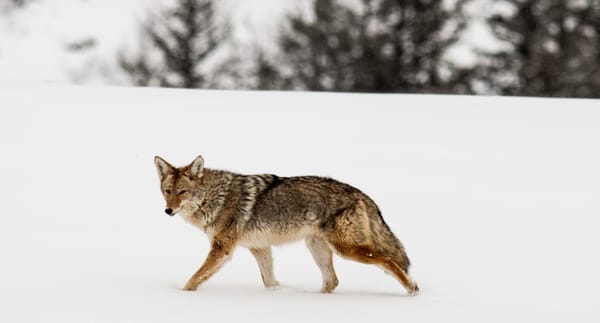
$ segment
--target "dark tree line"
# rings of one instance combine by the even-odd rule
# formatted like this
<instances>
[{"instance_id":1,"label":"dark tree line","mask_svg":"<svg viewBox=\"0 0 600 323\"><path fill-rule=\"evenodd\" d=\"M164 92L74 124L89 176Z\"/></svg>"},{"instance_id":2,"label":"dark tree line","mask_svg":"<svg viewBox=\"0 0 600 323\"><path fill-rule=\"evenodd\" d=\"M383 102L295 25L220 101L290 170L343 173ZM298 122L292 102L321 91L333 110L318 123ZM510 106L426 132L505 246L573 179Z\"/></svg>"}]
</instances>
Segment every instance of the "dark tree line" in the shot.
<instances>
[{"instance_id":1,"label":"dark tree line","mask_svg":"<svg viewBox=\"0 0 600 323\"><path fill-rule=\"evenodd\" d=\"M470 0L459 0L450 8L441 0L357 0L354 7L336 0L313 0L311 12L289 16L279 38L279 52L268 56L258 49L253 51L237 51L209 73L201 66L228 41L227 28L217 25L212 0L179 0L177 5L158 20L147 25L148 49L137 57L121 59L122 65L136 84L194 88L205 87L220 87L218 80L228 75L236 87L251 89L376 92L391 93L476 93L474 84L483 84L488 93L507 95L588 97L600 97L600 1L588 0L571 1L553 0L498 0L512 7L512 13L500 12L491 14L488 23L498 40L506 44L506 50L494 53L479 53L479 63L469 68L457 68L445 56L447 50L458 41L468 21L461 8ZM149 52L156 53L153 61L149 59Z\"/></svg>"},{"instance_id":2,"label":"dark tree line","mask_svg":"<svg viewBox=\"0 0 600 323\"><path fill-rule=\"evenodd\" d=\"M486 57L485 63L480 66L476 77L492 83L499 93L510 95L570 97L600 97L600 1L512 0L508 0L516 9L514 15L506 16L498 14L491 16L489 22L498 38L510 44L511 50Z\"/></svg>"},{"instance_id":3,"label":"dark tree line","mask_svg":"<svg viewBox=\"0 0 600 323\"><path fill-rule=\"evenodd\" d=\"M450 24L450 12L442 8L442 1L420 0L363 0L360 8L349 8L333 0L319 0L314 3L314 21L308 21L302 17L290 17L290 29L281 36L282 58L280 64L296 66L291 76L305 89L320 91L404 92L452 92L450 82L441 78L438 68L443 62L442 58L445 48L456 40L460 27L458 20L450 35L442 35L443 30Z\"/></svg>"}]
</instances>

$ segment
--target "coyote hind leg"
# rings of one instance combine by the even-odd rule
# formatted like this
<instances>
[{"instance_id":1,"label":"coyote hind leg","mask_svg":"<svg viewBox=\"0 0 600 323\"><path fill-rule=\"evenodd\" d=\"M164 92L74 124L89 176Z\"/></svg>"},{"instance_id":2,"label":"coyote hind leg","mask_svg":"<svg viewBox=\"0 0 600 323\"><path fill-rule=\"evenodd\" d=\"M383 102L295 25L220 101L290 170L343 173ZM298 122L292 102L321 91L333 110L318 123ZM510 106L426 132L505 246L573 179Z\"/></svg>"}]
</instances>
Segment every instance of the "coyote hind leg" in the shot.
<instances>
[{"instance_id":1,"label":"coyote hind leg","mask_svg":"<svg viewBox=\"0 0 600 323\"><path fill-rule=\"evenodd\" d=\"M391 258L382 255L378 252L369 247L361 246L351 246L335 245L336 252L342 257L366 264L373 264L378 266L394 276L405 288L409 294L416 294L419 290L417 285L402 268L398 263Z\"/></svg>"},{"instance_id":2,"label":"coyote hind leg","mask_svg":"<svg viewBox=\"0 0 600 323\"><path fill-rule=\"evenodd\" d=\"M323 281L321 292L324 293L331 293L338 286L338 280L333 266L332 257L332 251L328 244L321 238L317 236L314 236L306 238L305 242L321 272Z\"/></svg>"},{"instance_id":3,"label":"coyote hind leg","mask_svg":"<svg viewBox=\"0 0 600 323\"><path fill-rule=\"evenodd\" d=\"M418 294L419 288L415 281L411 279L407 272L396 262L389 258L383 256L383 262L378 265L386 271L391 273L396 279L398 279L408 292L409 294L414 295Z\"/></svg>"},{"instance_id":4,"label":"coyote hind leg","mask_svg":"<svg viewBox=\"0 0 600 323\"><path fill-rule=\"evenodd\" d=\"M418 290L418 286L408 275L406 271L409 265L409 261L401 244L383 221L376 208L368 205L361 199L354 206L345 210L337 216L331 233L328 237L328 241L339 255L363 263L377 265L397 278L410 294L415 294Z\"/></svg>"},{"instance_id":5,"label":"coyote hind leg","mask_svg":"<svg viewBox=\"0 0 600 323\"><path fill-rule=\"evenodd\" d=\"M270 288L274 287L279 286L279 282L275 279L273 271L272 251L270 247L257 249L258 248L250 248L250 251L256 259L258 264L263 282L265 287Z\"/></svg>"}]
</instances>

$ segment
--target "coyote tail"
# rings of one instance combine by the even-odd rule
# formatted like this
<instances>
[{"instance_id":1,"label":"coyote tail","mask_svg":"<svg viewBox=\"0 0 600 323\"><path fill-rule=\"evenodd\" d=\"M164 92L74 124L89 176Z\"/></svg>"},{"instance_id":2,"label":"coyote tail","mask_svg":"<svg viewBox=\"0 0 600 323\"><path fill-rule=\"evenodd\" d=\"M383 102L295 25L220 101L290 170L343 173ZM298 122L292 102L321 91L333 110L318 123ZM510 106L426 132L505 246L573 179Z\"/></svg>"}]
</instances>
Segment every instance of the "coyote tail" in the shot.
<instances>
[{"instance_id":1,"label":"coyote tail","mask_svg":"<svg viewBox=\"0 0 600 323\"><path fill-rule=\"evenodd\" d=\"M396 263L407 273L408 273L410 265L410 261L401 242L393 233L383 218L379 209L372 201L368 201L371 203L367 203L367 214L369 218L369 227L373 241L373 247L383 256L388 258Z\"/></svg>"}]
</instances>

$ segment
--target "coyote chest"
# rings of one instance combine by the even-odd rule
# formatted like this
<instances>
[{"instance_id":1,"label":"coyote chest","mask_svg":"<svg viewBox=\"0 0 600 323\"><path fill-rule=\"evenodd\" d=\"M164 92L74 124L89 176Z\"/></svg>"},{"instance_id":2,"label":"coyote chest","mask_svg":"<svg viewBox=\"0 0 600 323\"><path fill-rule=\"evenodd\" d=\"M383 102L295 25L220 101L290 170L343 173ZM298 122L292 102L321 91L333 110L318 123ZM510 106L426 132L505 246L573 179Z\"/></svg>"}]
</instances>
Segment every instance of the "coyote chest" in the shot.
<instances>
[{"instance_id":1,"label":"coyote chest","mask_svg":"<svg viewBox=\"0 0 600 323\"><path fill-rule=\"evenodd\" d=\"M205 232L208 236L210 241L214 235L214 228L208 224L205 217L201 216L202 213L200 209L186 208L182 208L179 213L184 220Z\"/></svg>"}]
</instances>

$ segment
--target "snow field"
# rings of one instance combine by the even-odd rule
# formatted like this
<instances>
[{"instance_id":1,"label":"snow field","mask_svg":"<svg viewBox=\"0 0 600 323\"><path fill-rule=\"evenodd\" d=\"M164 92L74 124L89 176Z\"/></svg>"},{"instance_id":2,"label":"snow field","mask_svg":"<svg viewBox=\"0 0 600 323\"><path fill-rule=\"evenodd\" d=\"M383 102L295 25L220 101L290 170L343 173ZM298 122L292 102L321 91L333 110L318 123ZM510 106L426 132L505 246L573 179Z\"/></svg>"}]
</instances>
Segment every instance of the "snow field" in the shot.
<instances>
[{"instance_id":1,"label":"snow field","mask_svg":"<svg viewBox=\"0 0 600 323\"><path fill-rule=\"evenodd\" d=\"M30 86L1 88L0 128L3 172L0 188L4 209L0 221L0 284L1 320L15 322L48 321L75 322L181 322L216 319L274 322L340 321L491 322L542 320L548 322L597 322L600 262L597 257L600 180L600 138L598 101L483 97L168 90L160 89ZM202 154L208 168L221 168L243 173L274 173L282 176L311 175L331 176L360 188L377 202L387 223L404 244L413 263L410 271L422 290L418 297L407 297L401 285L378 269L335 257L335 266L341 284L333 295L319 295L321 276L303 242L274 248L275 274L283 286L276 290L264 290L255 260L244 248L237 249L231 262L196 292L188 293L179 290L203 260L209 245L203 233L176 218L166 217L152 158L156 154L179 166Z\"/></svg>"}]
</instances>

